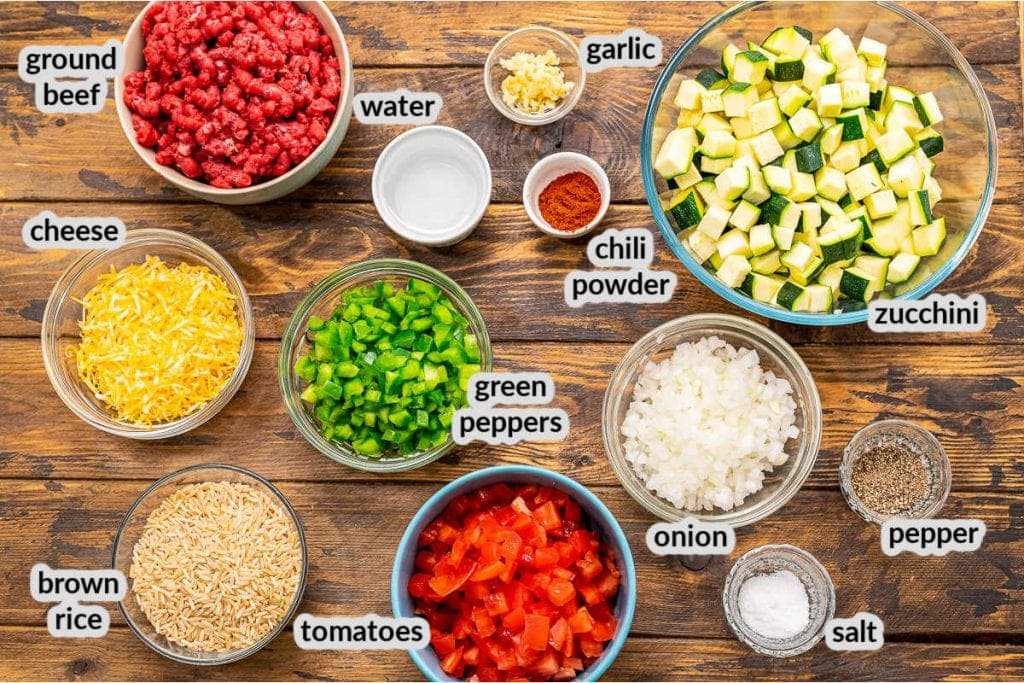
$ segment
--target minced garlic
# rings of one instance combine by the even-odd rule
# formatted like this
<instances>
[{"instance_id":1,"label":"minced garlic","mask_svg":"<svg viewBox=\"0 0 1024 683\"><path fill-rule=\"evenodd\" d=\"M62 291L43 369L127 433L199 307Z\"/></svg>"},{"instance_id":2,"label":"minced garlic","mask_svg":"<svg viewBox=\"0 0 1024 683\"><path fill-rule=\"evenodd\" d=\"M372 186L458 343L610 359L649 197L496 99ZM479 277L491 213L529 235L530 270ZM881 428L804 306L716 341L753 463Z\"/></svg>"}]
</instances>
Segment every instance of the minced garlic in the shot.
<instances>
[{"instance_id":1,"label":"minced garlic","mask_svg":"<svg viewBox=\"0 0 1024 683\"><path fill-rule=\"evenodd\" d=\"M501 83L503 102L511 108L530 114L538 114L555 107L575 86L574 82L565 80L565 74L558 66L560 62L558 56L550 49L542 55L520 51L510 58L500 60L500 65L511 73Z\"/></svg>"},{"instance_id":2,"label":"minced garlic","mask_svg":"<svg viewBox=\"0 0 1024 683\"><path fill-rule=\"evenodd\" d=\"M217 396L239 364L243 333L236 311L236 299L222 278L205 266L182 263L171 269L157 257L148 255L143 263L104 273L81 302L84 314L80 323L80 344L69 348L69 355L76 359L79 376L119 421L144 426L175 420L195 412Z\"/></svg>"}]
</instances>

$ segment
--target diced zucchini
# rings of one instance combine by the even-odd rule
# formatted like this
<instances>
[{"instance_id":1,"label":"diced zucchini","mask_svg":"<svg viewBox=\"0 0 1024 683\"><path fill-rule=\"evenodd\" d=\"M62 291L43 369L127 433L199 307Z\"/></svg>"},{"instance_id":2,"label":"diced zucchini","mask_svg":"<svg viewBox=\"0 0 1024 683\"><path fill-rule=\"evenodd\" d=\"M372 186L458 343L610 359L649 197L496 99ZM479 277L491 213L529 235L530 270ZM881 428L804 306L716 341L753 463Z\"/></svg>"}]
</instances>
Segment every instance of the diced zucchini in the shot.
<instances>
[{"instance_id":1,"label":"diced zucchini","mask_svg":"<svg viewBox=\"0 0 1024 683\"><path fill-rule=\"evenodd\" d=\"M760 133L773 128L783 122L783 115L778 102L778 98L770 98L761 100L748 108L747 116L755 133Z\"/></svg>"},{"instance_id":2,"label":"diced zucchini","mask_svg":"<svg viewBox=\"0 0 1024 683\"><path fill-rule=\"evenodd\" d=\"M765 78L769 64L768 58L761 52L753 50L737 53L731 77L732 81L747 83L754 85L762 82Z\"/></svg>"},{"instance_id":3,"label":"diced zucchini","mask_svg":"<svg viewBox=\"0 0 1024 683\"><path fill-rule=\"evenodd\" d=\"M804 288L791 282L786 281L782 286L776 296L776 303L781 307L792 310L797 303L804 290Z\"/></svg>"},{"instance_id":4,"label":"diced zucchini","mask_svg":"<svg viewBox=\"0 0 1024 683\"><path fill-rule=\"evenodd\" d=\"M932 126L938 124L944 120L934 93L930 92L926 92L915 97L913 104L916 112L921 123L925 126Z\"/></svg>"},{"instance_id":5,"label":"diced zucchini","mask_svg":"<svg viewBox=\"0 0 1024 683\"><path fill-rule=\"evenodd\" d=\"M817 90L817 113L823 117L836 117L843 112L842 86L838 83L824 85Z\"/></svg>"},{"instance_id":6,"label":"diced zucchini","mask_svg":"<svg viewBox=\"0 0 1024 683\"><path fill-rule=\"evenodd\" d=\"M860 165L861 151L857 142L842 142L833 154L829 158L829 162L830 166L844 174L853 171Z\"/></svg>"},{"instance_id":7,"label":"diced zucchini","mask_svg":"<svg viewBox=\"0 0 1024 683\"><path fill-rule=\"evenodd\" d=\"M779 104L780 108L786 116L793 117L798 110L806 105L811 99L811 95L798 85L789 85L783 93L778 96Z\"/></svg>"},{"instance_id":8,"label":"diced zucchini","mask_svg":"<svg viewBox=\"0 0 1024 683\"><path fill-rule=\"evenodd\" d=\"M705 207L703 200L697 192L691 188L676 193L671 200L668 212L675 220L679 229L684 230L696 225L701 221Z\"/></svg>"},{"instance_id":9,"label":"diced zucchini","mask_svg":"<svg viewBox=\"0 0 1024 683\"><path fill-rule=\"evenodd\" d=\"M828 312L832 310L833 306L833 292L830 287L822 284L809 284L802 291L793 303L790 309L795 311L818 312Z\"/></svg>"},{"instance_id":10,"label":"diced zucchini","mask_svg":"<svg viewBox=\"0 0 1024 683\"><path fill-rule=\"evenodd\" d=\"M835 153L842 141L843 127L842 123L835 123L824 130L819 141L823 152L830 155Z\"/></svg>"},{"instance_id":11,"label":"diced zucchini","mask_svg":"<svg viewBox=\"0 0 1024 683\"><path fill-rule=\"evenodd\" d=\"M739 117L745 117L750 107L757 103L759 99L756 87L748 83L741 82L732 84L723 92L724 115L730 118Z\"/></svg>"},{"instance_id":12,"label":"diced zucchini","mask_svg":"<svg viewBox=\"0 0 1024 683\"><path fill-rule=\"evenodd\" d=\"M897 207L897 200L894 192L890 189L885 189L873 193L863 199L864 205L872 219L878 219L895 214Z\"/></svg>"},{"instance_id":13,"label":"diced zucchini","mask_svg":"<svg viewBox=\"0 0 1024 683\"><path fill-rule=\"evenodd\" d=\"M728 120L716 113L705 113L696 127L696 132L703 137L713 130L721 130L729 132L733 129Z\"/></svg>"},{"instance_id":14,"label":"diced zucchini","mask_svg":"<svg viewBox=\"0 0 1024 683\"><path fill-rule=\"evenodd\" d=\"M795 135L788 120L782 120L772 131L783 150L788 150L804 144L804 141Z\"/></svg>"},{"instance_id":15,"label":"diced zucchini","mask_svg":"<svg viewBox=\"0 0 1024 683\"><path fill-rule=\"evenodd\" d=\"M801 211L800 229L816 229L822 225L822 206L816 201L802 202L798 205Z\"/></svg>"},{"instance_id":16,"label":"diced zucchini","mask_svg":"<svg viewBox=\"0 0 1024 683\"><path fill-rule=\"evenodd\" d=\"M843 142L864 139L866 130L868 126L867 121L866 110L862 106L843 113L836 117L837 123L843 124L842 137Z\"/></svg>"},{"instance_id":17,"label":"diced zucchini","mask_svg":"<svg viewBox=\"0 0 1024 683\"><path fill-rule=\"evenodd\" d=\"M793 188L786 196L791 200L795 202L802 202L810 199L814 197L816 193L816 188L813 174L800 172L791 173L793 180Z\"/></svg>"},{"instance_id":18,"label":"diced zucchini","mask_svg":"<svg viewBox=\"0 0 1024 683\"><path fill-rule=\"evenodd\" d=\"M882 256L866 255L861 255L854 260L853 267L859 272L870 276L876 291L884 288L890 263L890 259Z\"/></svg>"},{"instance_id":19,"label":"diced zucchini","mask_svg":"<svg viewBox=\"0 0 1024 683\"><path fill-rule=\"evenodd\" d=\"M818 284L829 287L833 294L833 297L838 297L840 293L840 283L844 269L849 266L849 261L841 261L829 265L824 268L818 276Z\"/></svg>"},{"instance_id":20,"label":"diced zucchini","mask_svg":"<svg viewBox=\"0 0 1024 683\"><path fill-rule=\"evenodd\" d=\"M724 104L723 100L724 88L717 88L701 91L701 110L706 113L716 113L724 111Z\"/></svg>"},{"instance_id":21,"label":"diced zucchini","mask_svg":"<svg viewBox=\"0 0 1024 683\"><path fill-rule=\"evenodd\" d=\"M703 263L713 254L717 252L717 241L705 234L702 230L692 229L687 236L687 242L692 253L699 263Z\"/></svg>"},{"instance_id":22,"label":"diced zucchini","mask_svg":"<svg viewBox=\"0 0 1024 683\"><path fill-rule=\"evenodd\" d=\"M772 192L783 195L788 195L793 187L793 177L791 172L787 169L783 167L770 165L762 167L762 174L767 185Z\"/></svg>"},{"instance_id":23,"label":"diced zucchini","mask_svg":"<svg viewBox=\"0 0 1024 683\"><path fill-rule=\"evenodd\" d=\"M791 116L788 122L790 128L795 136L801 140L808 142L812 142L822 129L823 125L819 116L812 110L805 107L801 107Z\"/></svg>"},{"instance_id":24,"label":"diced zucchini","mask_svg":"<svg viewBox=\"0 0 1024 683\"><path fill-rule=\"evenodd\" d=\"M760 217L761 209L752 203L746 200L741 200L732 212L728 219L728 223L734 227L744 231L749 231L757 222Z\"/></svg>"},{"instance_id":25,"label":"diced zucchini","mask_svg":"<svg viewBox=\"0 0 1024 683\"><path fill-rule=\"evenodd\" d=\"M755 271L747 275L740 289L753 298L754 300L766 303L775 303L777 294L786 281L781 278L764 274L760 274Z\"/></svg>"},{"instance_id":26,"label":"diced zucchini","mask_svg":"<svg viewBox=\"0 0 1024 683\"><path fill-rule=\"evenodd\" d=\"M729 220L730 215L730 211L718 205L709 205L696 228L712 240L718 240L725 230Z\"/></svg>"},{"instance_id":27,"label":"diced zucchini","mask_svg":"<svg viewBox=\"0 0 1024 683\"><path fill-rule=\"evenodd\" d=\"M727 200L734 200L739 199L742 195L750 186L750 172L748 167L734 164L715 177L715 183L719 196Z\"/></svg>"},{"instance_id":28,"label":"diced zucchini","mask_svg":"<svg viewBox=\"0 0 1024 683\"><path fill-rule=\"evenodd\" d=\"M732 288L740 287L751 270L751 266L747 258L737 254L734 254L724 258L722 263L716 271L716 275L723 283Z\"/></svg>"},{"instance_id":29,"label":"diced zucchini","mask_svg":"<svg viewBox=\"0 0 1024 683\"><path fill-rule=\"evenodd\" d=\"M931 205L929 199L927 190L922 189L920 190L911 190L908 194L909 214L912 225L917 226L923 226L931 223L934 219L931 210Z\"/></svg>"},{"instance_id":30,"label":"diced zucchini","mask_svg":"<svg viewBox=\"0 0 1024 683\"><path fill-rule=\"evenodd\" d=\"M835 202L839 200L847 194L845 174L837 169L830 166L827 166L820 169L815 175L815 182L818 195L824 198Z\"/></svg>"},{"instance_id":31,"label":"diced zucchini","mask_svg":"<svg viewBox=\"0 0 1024 683\"><path fill-rule=\"evenodd\" d=\"M734 155L736 148L736 139L732 134L727 131L719 130L712 130L705 135L700 147L700 153L707 157L717 159L731 157Z\"/></svg>"},{"instance_id":32,"label":"diced zucchini","mask_svg":"<svg viewBox=\"0 0 1024 683\"><path fill-rule=\"evenodd\" d=\"M804 64L801 59L781 58L776 61L773 70L773 75L775 80L781 82L801 82L804 74Z\"/></svg>"},{"instance_id":33,"label":"diced zucchini","mask_svg":"<svg viewBox=\"0 0 1024 683\"><path fill-rule=\"evenodd\" d=\"M775 244L772 232L772 227L767 224L759 224L750 228L749 235L749 246L753 255L757 256L768 252L775 248Z\"/></svg>"},{"instance_id":34,"label":"diced zucchini","mask_svg":"<svg viewBox=\"0 0 1024 683\"><path fill-rule=\"evenodd\" d=\"M943 138L938 132L931 128L926 128L913 137L915 141L919 146L919 149L923 151L928 157L932 157L943 151L944 145Z\"/></svg>"},{"instance_id":35,"label":"diced zucchini","mask_svg":"<svg viewBox=\"0 0 1024 683\"><path fill-rule=\"evenodd\" d=\"M773 240L777 247L784 251L789 251L792 247L796 229L794 228L775 225L771 227Z\"/></svg>"},{"instance_id":36,"label":"diced zucchini","mask_svg":"<svg viewBox=\"0 0 1024 683\"><path fill-rule=\"evenodd\" d=\"M763 48L779 56L792 56L798 58L803 55L810 43L809 39L798 31L795 27L776 28L768 35L762 43Z\"/></svg>"},{"instance_id":37,"label":"diced zucchini","mask_svg":"<svg viewBox=\"0 0 1024 683\"><path fill-rule=\"evenodd\" d=\"M859 301L868 302L872 299L877 290L871 276L863 273L854 268L849 268L843 271L840 281L839 289L842 295L848 298Z\"/></svg>"},{"instance_id":38,"label":"diced zucchini","mask_svg":"<svg viewBox=\"0 0 1024 683\"><path fill-rule=\"evenodd\" d=\"M735 160L731 157L727 157L720 159L715 159L710 157L702 156L699 163L701 173L708 174L717 175L721 173L732 165ZM714 182L712 178L711 182Z\"/></svg>"},{"instance_id":39,"label":"diced zucchini","mask_svg":"<svg viewBox=\"0 0 1024 683\"><path fill-rule=\"evenodd\" d=\"M888 167L885 163L876 149L871 149L867 154L862 157L860 161L861 165L867 163L872 163L880 174L888 172Z\"/></svg>"},{"instance_id":40,"label":"diced zucchini","mask_svg":"<svg viewBox=\"0 0 1024 683\"><path fill-rule=\"evenodd\" d=\"M923 189L925 174L914 156L907 156L890 165L887 180L888 184L898 197L907 197L912 190Z\"/></svg>"},{"instance_id":41,"label":"diced zucchini","mask_svg":"<svg viewBox=\"0 0 1024 683\"><path fill-rule=\"evenodd\" d=\"M695 80L706 89L709 89L719 82L725 79L723 75L710 68L704 68L695 76Z\"/></svg>"},{"instance_id":42,"label":"diced zucchini","mask_svg":"<svg viewBox=\"0 0 1024 683\"><path fill-rule=\"evenodd\" d=\"M883 161L886 165L891 167L894 163L912 152L915 148L914 141L906 131L902 129L890 130L876 139L876 147Z\"/></svg>"},{"instance_id":43,"label":"diced zucchini","mask_svg":"<svg viewBox=\"0 0 1024 683\"><path fill-rule=\"evenodd\" d=\"M869 66L876 66L883 65L885 61L887 46L886 44L872 39L864 35L861 39L857 51L858 54L864 57Z\"/></svg>"},{"instance_id":44,"label":"diced zucchini","mask_svg":"<svg viewBox=\"0 0 1024 683\"><path fill-rule=\"evenodd\" d=\"M918 115L915 106L911 103L898 101L893 103L891 108L885 117L884 124L887 131L890 131L902 129L909 134L913 135L919 132L925 127Z\"/></svg>"},{"instance_id":45,"label":"diced zucchini","mask_svg":"<svg viewBox=\"0 0 1024 683\"><path fill-rule=\"evenodd\" d=\"M746 232L739 230L728 230L718 241L717 250L720 257L724 259L732 255L737 254L747 258L753 255L749 245L749 238Z\"/></svg>"},{"instance_id":46,"label":"diced zucchini","mask_svg":"<svg viewBox=\"0 0 1024 683\"><path fill-rule=\"evenodd\" d=\"M884 187L882 180L874 164L869 163L863 165L845 175L847 187L852 198L857 201L861 201L873 193L882 191Z\"/></svg>"},{"instance_id":47,"label":"diced zucchini","mask_svg":"<svg viewBox=\"0 0 1024 683\"><path fill-rule=\"evenodd\" d=\"M826 265L840 261L854 258L860 251L863 238L862 224L858 221L851 221L829 233L818 238L818 245L823 259Z\"/></svg>"},{"instance_id":48,"label":"diced zucchini","mask_svg":"<svg viewBox=\"0 0 1024 683\"><path fill-rule=\"evenodd\" d=\"M890 262L887 274L887 282L893 284L899 284L905 282L910 279L920 262L921 257L915 254L907 253L899 253Z\"/></svg>"},{"instance_id":49,"label":"diced zucchini","mask_svg":"<svg viewBox=\"0 0 1024 683\"><path fill-rule=\"evenodd\" d=\"M799 172L808 173L814 173L824 166L824 159L820 145L814 141L803 145L795 149L795 156L797 168Z\"/></svg>"},{"instance_id":50,"label":"diced zucchini","mask_svg":"<svg viewBox=\"0 0 1024 683\"><path fill-rule=\"evenodd\" d=\"M782 266L780 258L781 254L779 248L759 256L755 256L750 259L751 267L753 272L764 274L772 274L777 272Z\"/></svg>"},{"instance_id":51,"label":"diced zucchini","mask_svg":"<svg viewBox=\"0 0 1024 683\"><path fill-rule=\"evenodd\" d=\"M914 253L919 256L932 256L939 252L946 237L946 231L945 218L941 217L930 223L924 226L914 229L912 233Z\"/></svg>"},{"instance_id":52,"label":"diced zucchini","mask_svg":"<svg viewBox=\"0 0 1024 683\"><path fill-rule=\"evenodd\" d=\"M841 68L858 61L857 53L849 36L838 28L834 28L818 41L824 58Z\"/></svg>"},{"instance_id":53,"label":"diced zucchini","mask_svg":"<svg viewBox=\"0 0 1024 683\"><path fill-rule=\"evenodd\" d=\"M665 179L672 178L686 172L690 167L696 147L696 136L693 129L687 128L678 128L673 130L668 134L657 155L654 164L655 170Z\"/></svg>"},{"instance_id":54,"label":"diced zucchini","mask_svg":"<svg viewBox=\"0 0 1024 683\"><path fill-rule=\"evenodd\" d=\"M693 110L699 109L701 105L701 95L705 88L698 82L694 79L685 79L681 81L674 101L674 105L682 109Z\"/></svg>"},{"instance_id":55,"label":"diced zucchini","mask_svg":"<svg viewBox=\"0 0 1024 683\"><path fill-rule=\"evenodd\" d=\"M758 163L764 166L781 157L784 153L783 149L772 131L767 130L751 139L752 147Z\"/></svg>"},{"instance_id":56,"label":"diced zucchini","mask_svg":"<svg viewBox=\"0 0 1024 683\"><path fill-rule=\"evenodd\" d=\"M802 59L804 66L804 74L800 85L806 90L812 93L816 93L829 82L836 72L836 66L828 61L822 58L813 50L807 50Z\"/></svg>"}]
</instances>

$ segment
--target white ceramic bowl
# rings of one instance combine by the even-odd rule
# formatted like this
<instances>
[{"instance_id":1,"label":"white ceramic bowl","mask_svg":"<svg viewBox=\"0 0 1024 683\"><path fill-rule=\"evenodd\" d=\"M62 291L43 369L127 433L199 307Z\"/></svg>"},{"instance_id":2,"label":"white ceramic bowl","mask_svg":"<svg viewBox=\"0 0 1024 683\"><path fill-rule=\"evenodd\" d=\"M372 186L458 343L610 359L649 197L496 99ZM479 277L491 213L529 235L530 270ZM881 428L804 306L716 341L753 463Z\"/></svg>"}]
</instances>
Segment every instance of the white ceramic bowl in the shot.
<instances>
[{"instance_id":1,"label":"white ceramic bowl","mask_svg":"<svg viewBox=\"0 0 1024 683\"><path fill-rule=\"evenodd\" d=\"M606 172L596 161L585 155L573 152L560 152L545 157L535 164L527 176L523 188L523 202L527 213L533 223L543 232L563 239L579 237L592 231L601 221L605 215L610 204L611 188ZM553 228L542 216L538 204L539 196L549 183L562 176L573 172L584 172L593 179L597 185L602 197L601 205L595 218L588 224L574 231L564 231Z\"/></svg>"},{"instance_id":2,"label":"white ceramic bowl","mask_svg":"<svg viewBox=\"0 0 1024 683\"><path fill-rule=\"evenodd\" d=\"M394 138L382 151L375 165L372 180L372 195L377 211L388 226L401 237L428 246L447 246L462 240L474 230L488 208L492 187L491 169L487 157L477 143L464 133L449 127L431 125L411 129Z\"/></svg>"},{"instance_id":3,"label":"white ceramic bowl","mask_svg":"<svg viewBox=\"0 0 1024 683\"><path fill-rule=\"evenodd\" d=\"M244 205L260 203L279 198L294 191L312 180L334 157L346 133L351 118L354 94L353 65L340 26L328 7L320 0L299 1L295 3L300 9L315 16L331 39L341 68L341 94L337 109L326 137L308 157L281 176L244 188L218 188L201 181L189 178L173 168L157 163L155 150L139 145L132 125L131 112L123 100L125 74L144 69L142 20L155 2L147 3L137 16L124 39L125 64L122 73L115 78L115 104L122 130L135 151L148 166L171 184L192 195L213 202L230 205Z\"/></svg>"}]
</instances>

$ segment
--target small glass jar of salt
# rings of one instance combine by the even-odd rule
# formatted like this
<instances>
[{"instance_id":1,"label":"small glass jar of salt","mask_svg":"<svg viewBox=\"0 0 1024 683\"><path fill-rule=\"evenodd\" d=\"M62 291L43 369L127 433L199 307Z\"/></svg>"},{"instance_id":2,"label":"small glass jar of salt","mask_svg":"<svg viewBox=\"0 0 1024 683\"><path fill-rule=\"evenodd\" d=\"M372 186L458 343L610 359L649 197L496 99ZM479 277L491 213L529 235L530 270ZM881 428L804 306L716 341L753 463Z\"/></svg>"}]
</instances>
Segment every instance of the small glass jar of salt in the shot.
<instances>
[{"instance_id":1,"label":"small glass jar of salt","mask_svg":"<svg viewBox=\"0 0 1024 683\"><path fill-rule=\"evenodd\" d=\"M827 571L813 556L798 548L788 545L765 545L748 552L737 561L728 575L723 592L723 603L727 621L738 638L757 652L776 657L792 656L810 649L823 637L826 623L833 617L835 608L835 591Z\"/></svg>"}]
</instances>

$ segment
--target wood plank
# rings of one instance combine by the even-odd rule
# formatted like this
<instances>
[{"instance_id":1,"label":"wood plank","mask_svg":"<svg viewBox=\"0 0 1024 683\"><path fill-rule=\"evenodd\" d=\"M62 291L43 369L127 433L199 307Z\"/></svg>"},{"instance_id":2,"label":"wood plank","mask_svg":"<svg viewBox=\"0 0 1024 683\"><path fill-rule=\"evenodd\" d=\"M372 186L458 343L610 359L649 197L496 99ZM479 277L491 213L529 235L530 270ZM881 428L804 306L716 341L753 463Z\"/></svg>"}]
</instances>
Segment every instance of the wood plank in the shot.
<instances>
[{"instance_id":1,"label":"wood plank","mask_svg":"<svg viewBox=\"0 0 1024 683\"><path fill-rule=\"evenodd\" d=\"M635 504L619 486L594 489L623 525L637 565L638 605L632 632L639 635L730 638L721 605L722 584L730 566L743 553L763 543L786 542L807 549L824 563L836 586L838 615L851 615L860 610L873 611L886 623L886 635L899 640L900 634L1018 634L1024 611L1024 557L1017 551L1024 538L1024 495L953 494L944 512L950 516L982 519L988 528L982 548L978 552L928 559L906 554L889 559L881 553L878 527L863 522L846 505L838 491L802 491L798 504L787 506L768 519L737 532L737 547L731 558L715 557L701 571L689 571L677 560L652 555L644 548L644 535L653 518ZM277 482L300 516L309 546L309 578L302 610L317 614L388 614L390 573L396 546L413 512L438 488L438 484L332 483L309 483ZM0 530L0 572L8 586L23 586L32 564L39 562L62 568L102 568L110 562L111 544L121 517L149 481L8 480ZM0 624L40 625L46 610L23 590L12 590L0 608ZM25 529L47 530L26 535ZM123 623L119 613L112 622Z\"/></svg>"},{"instance_id":2,"label":"wood plank","mask_svg":"<svg viewBox=\"0 0 1024 683\"><path fill-rule=\"evenodd\" d=\"M727 2L643 3L616 6L598 2L559 3L555 2L531 2L528 6L488 3L416 3L394 2L372 12L361 12L355 3L329 2L343 29L356 66L390 63L408 65L482 65L491 47L505 32L521 26L539 24L561 29L577 37L591 33L615 33L634 25L661 37L667 57L703 24L728 6ZM10 3L0 15L0 30L6 38L0 49L0 64L15 65L18 51L26 45L53 42L83 43L122 37L139 10L139 4L125 3L82 2L60 10L44 3ZM1016 63L1019 57L1018 44L1014 39L1018 21L1013 2L970 2L952 6L926 2L909 2L901 4L926 18L958 47L967 59L973 64ZM773 27L751 22L751 32L758 36ZM380 28L378 16L388 15L390 30ZM403 26L416 26L417 31L401 31ZM843 16L843 22L857 21L851 16Z\"/></svg>"},{"instance_id":3,"label":"wood plank","mask_svg":"<svg viewBox=\"0 0 1024 683\"><path fill-rule=\"evenodd\" d=\"M255 309L258 336L279 339L295 306L315 283L340 267L366 259L388 257L412 258L442 270L466 288L481 310L492 338L500 340L633 341L662 322L683 314L703 312L739 313L739 309L717 296L686 271L657 234L655 268L677 273L677 290L671 301L657 305L590 305L571 310L564 302L563 281L572 269L590 269L585 254L585 240L562 241L543 235L528 222L521 207L493 204L476 232L457 246L431 250L399 239L384 225L372 206L285 202L265 206L231 209L210 204L169 205L146 203L70 203L52 207L64 216L120 215L130 228L159 227L183 231L202 239L222 253L243 278ZM791 342L896 344L919 343L967 344L1018 343L1024 336L1023 310L1019 296L1024 287L1024 266L1018 256L1024 249L1018 206L995 206L975 248L939 291L983 294L990 304L989 323L984 333L952 335L878 335L859 325L836 328L775 325ZM38 336L44 305L60 273L80 255L75 251L31 251L21 241L21 225L42 208L30 203L6 203L0 206L0 257L5 265L0 287L0 336ZM651 225L650 211L644 206L612 206L603 227L620 229Z\"/></svg>"},{"instance_id":4,"label":"wood plank","mask_svg":"<svg viewBox=\"0 0 1024 683\"><path fill-rule=\"evenodd\" d=\"M445 69L367 68L357 71L357 91L390 90L400 87L440 92L445 102L437 123L460 128L478 142L490 160L494 184L493 201L520 203L524 177L539 158L558 151L579 151L594 157L608 172L615 201L631 203L646 202L641 182L638 144L644 109L657 74L652 70L612 69L593 75L575 111L556 125L531 128L512 124L486 103L480 69L464 67ZM100 114L88 116L41 115L32 106L33 90L9 71L0 72L0 103L8 110L0 125L0 157L15 160L1 196L6 201L27 200L68 201L83 200L110 200L185 201L189 198L148 169L125 140L111 103ZM338 154L313 181L292 195L294 199L326 201L371 201L370 180L374 163L383 146L405 128L394 126L363 126L354 120ZM1017 65L979 66L978 75L989 94L998 127L1000 159L998 195L1001 202L1024 201L1024 146L1021 134L1021 75ZM946 160L967 159L982 164L976 144L947 140ZM914 80L922 89L948 82L946 69L928 67L914 71ZM946 198L956 198L956 187L947 184Z\"/></svg>"},{"instance_id":5,"label":"wood plank","mask_svg":"<svg viewBox=\"0 0 1024 683\"><path fill-rule=\"evenodd\" d=\"M644 638L630 638L606 676L606 680L848 680L969 680L1018 680L1024 676L1024 650L1021 646L911 643L887 643L882 653L832 653L820 645L801 657L776 660L756 655L736 640ZM165 659L145 647L127 628L114 628L103 641L75 640L57 645L48 639L44 628L0 627L0 636L18 656L0 660L0 677L11 680L56 680L105 681L131 676L135 681L248 680L422 680L422 676L404 652L377 652L325 653L298 650L287 632L251 658L234 664L215 667L191 667Z\"/></svg>"},{"instance_id":6,"label":"wood plank","mask_svg":"<svg viewBox=\"0 0 1024 683\"><path fill-rule=\"evenodd\" d=\"M936 433L952 459L954 489L1004 493L1024 491L1024 390L1024 347L1000 347L998 354L979 346L906 346L896 359L891 349L868 346L807 346L800 351L816 380L825 414L822 449L808 486L837 489L837 469L843 448L857 430L876 419L899 417L917 422ZM258 342L252 367L243 388L216 418L185 436L149 443L117 438L84 425L62 405L44 375L37 341L0 339L0 412L10 427L0 434L0 473L1 477L151 479L204 458L252 467L271 478L313 481L381 481L380 477L359 473L330 461L309 446L289 421L276 385L276 343ZM608 377L627 347L619 344L573 344L505 343L495 345L496 369L550 372L557 386L553 406L567 410L572 428L565 443L526 443L498 449L480 443L458 449L440 462L408 473L388 476L389 481L448 481L451 477L501 462L529 463L566 471L585 484L615 485L617 481L607 462L601 438L601 408Z\"/></svg>"}]
</instances>

